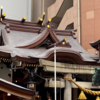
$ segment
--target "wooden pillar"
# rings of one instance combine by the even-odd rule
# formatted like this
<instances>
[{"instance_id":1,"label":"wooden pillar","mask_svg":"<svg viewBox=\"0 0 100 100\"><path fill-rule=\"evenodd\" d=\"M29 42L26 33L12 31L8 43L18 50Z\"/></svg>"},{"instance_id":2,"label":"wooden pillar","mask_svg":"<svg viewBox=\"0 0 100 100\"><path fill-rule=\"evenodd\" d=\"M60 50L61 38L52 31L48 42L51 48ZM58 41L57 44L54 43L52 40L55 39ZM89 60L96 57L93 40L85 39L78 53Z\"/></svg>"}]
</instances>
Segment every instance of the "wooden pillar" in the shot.
<instances>
[{"instance_id":1,"label":"wooden pillar","mask_svg":"<svg viewBox=\"0 0 100 100\"><path fill-rule=\"evenodd\" d=\"M78 100L78 88L73 88L73 100Z\"/></svg>"},{"instance_id":2,"label":"wooden pillar","mask_svg":"<svg viewBox=\"0 0 100 100\"><path fill-rule=\"evenodd\" d=\"M72 89L71 86L71 82L67 80L66 79L65 85L64 96L64 100L71 100L72 96L72 91L71 93ZM71 78L72 76L72 74L66 74L65 77Z\"/></svg>"},{"instance_id":3,"label":"wooden pillar","mask_svg":"<svg viewBox=\"0 0 100 100\"><path fill-rule=\"evenodd\" d=\"M7 93L3 93L1 94L0 95L0 100L7 100Z\"/></svg>"},{"instance_id":4,"label":"wooden pillar","mask_svg":"<svg viewBox=\"0 0 100 100\"><path fill-rule=\"evenodd\" d=\"M3 100L7 100L7 97L3 97Z\"/></svg>"},{"instance_id":5,"label":"wooden pillar","mask_svg":"<svg viewBox=\"0 0 100 100\"><path fill-rule=\"evenodd\" d=\"M36 95L32 96L32 99L30 100L35 100L35 96Z\"/></svg>"},{"instance_id":6,"label":"wooden pillar","mask_svg":"<svg viewBox=\"0 0 100 100\"><path fill-rule=\"evenodd\" d=\"M3 95L3 100L7 100L7 94L5 92Z\"/></svg>"}]
</instances>

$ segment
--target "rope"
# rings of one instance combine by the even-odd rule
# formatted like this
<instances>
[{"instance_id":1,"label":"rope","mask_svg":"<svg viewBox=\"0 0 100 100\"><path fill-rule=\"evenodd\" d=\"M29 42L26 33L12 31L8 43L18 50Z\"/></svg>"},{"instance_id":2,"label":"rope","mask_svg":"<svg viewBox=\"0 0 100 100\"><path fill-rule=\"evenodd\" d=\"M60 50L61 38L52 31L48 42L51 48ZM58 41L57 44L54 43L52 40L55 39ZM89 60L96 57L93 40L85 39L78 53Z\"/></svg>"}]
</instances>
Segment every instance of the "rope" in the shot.
<instances>
[{"instance_id":1,"label":"rope","mask_svg":"<svg viewBox=\"0 0 100 100\"><path fill-rule=\"evenodd\" d=\"M84 88L80 86L74 81L73 82L72 78L70 78L64 77L65 80L68 80L72 82L81 90L88 94L96 96L96 95L100 95L100 91L92 91Z\"/></svg>"}]
</instances>

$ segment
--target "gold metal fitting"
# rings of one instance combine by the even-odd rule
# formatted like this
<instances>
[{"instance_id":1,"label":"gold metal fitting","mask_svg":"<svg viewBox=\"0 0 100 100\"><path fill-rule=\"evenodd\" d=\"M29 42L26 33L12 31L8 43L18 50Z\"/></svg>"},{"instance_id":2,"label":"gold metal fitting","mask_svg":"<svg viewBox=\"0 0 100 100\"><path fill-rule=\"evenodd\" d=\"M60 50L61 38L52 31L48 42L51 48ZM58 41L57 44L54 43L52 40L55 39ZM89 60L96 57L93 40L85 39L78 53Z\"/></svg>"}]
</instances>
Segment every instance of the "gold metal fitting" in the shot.
<instances>
[{"instance_id":1,"label":"gold metal fitting","mask_svg":"<svg viewBox=\"0 0 100 100\"><path fill-rule=\"evenodd\" d=\"M51 22L51 18L49 18L48 21Z\"/></svg>"},{"instance_id":2,"label":"gold metal fitting","mask_svg":"<svg viewBox=\"0 0 100 100\"><path fill-rule=\"evenodd\" d=\"M2 21L2 17L0 20L1 21Z\"/></svg>"},{"instance_id":3,"label":"gold metal fitting","mask_svg":"<svg viewBox=\"0 0 100 100\"><path fill-rule=\"evenodd\" d=\"M62 42L63 45L65 45L65 42Z\"/></svg>"},{"instance_id":4,"label":"gold metal fitting","mask_svg":"<svg viewBox=\"0 0 100 100\"><path fill-rule=\"evenodd\" d=\"M50 25L47 25L47 28L50 28Z\"/></svg>"},{"instance_id":5,"label":"gold metal fitting","mask_svg":"<svg viewBox=\"0 0 100 100\"><path fill-rule=\"evenodd\" d=\"M43 12L43 15L45 15L45 12Z\"/></svg>"},{"instance_id":6,"label":"gold metal fitting","mask_svg":"<svg viewBox=\"0 0 100 100\"><path fill-rule=\"evenodd\" d=\"M64 39L66 42L67 38L67 37L65 37Z\"/></svg>"},{"instance_id":7,"label":"gold metal fitting","mask_svg":"<svg viewBox=\"0 0 100 100\"><path fill-rule=\"evenodd\" d=\"M24 17L22 18L25 20L28 18Z\"/></svg>"},{"instance_id":8,"label":"gold metal fitting","mask_svg":"<svg viewBox=\"0 0 100 100\"><path fill-rule=\"evenodd\" d=\"M40 18L40 21L43 21L43 18Z\"/></svg>"},{"instance_id":9,"label":"gold metal fitting","mask_svg":"<svg viewBox=\"0 0 100 100\"><path fill-rule=\"evenodd\" d=\"M4 18L6 15L4 12L3 14Z\"/></svg>"}]
</instances>

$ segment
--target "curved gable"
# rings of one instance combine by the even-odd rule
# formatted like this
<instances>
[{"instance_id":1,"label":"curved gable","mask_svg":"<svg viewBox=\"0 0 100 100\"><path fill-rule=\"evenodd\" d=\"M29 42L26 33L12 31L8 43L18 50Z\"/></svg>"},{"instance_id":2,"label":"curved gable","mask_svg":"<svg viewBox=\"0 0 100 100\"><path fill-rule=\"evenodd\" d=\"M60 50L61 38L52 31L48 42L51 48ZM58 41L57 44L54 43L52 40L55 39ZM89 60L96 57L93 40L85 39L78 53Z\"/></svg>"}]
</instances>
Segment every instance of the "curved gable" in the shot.
<instances>
[{"instance_id":1,"label":"curved gable","mask_svg":"<svg viewBox=\"0 0 100 100\"><path fill-rule=\"evenodd\" d=\"M25 46L20 46L17 48L32 48L38 46L40 44L50 35L51 39L55 42L54 43L59 41L55 34L52 30L51 28L48 28L46 32L45 31L41 32L36 38L35 37L33 43L30 44Z\"/></svg>"}]
</instances>

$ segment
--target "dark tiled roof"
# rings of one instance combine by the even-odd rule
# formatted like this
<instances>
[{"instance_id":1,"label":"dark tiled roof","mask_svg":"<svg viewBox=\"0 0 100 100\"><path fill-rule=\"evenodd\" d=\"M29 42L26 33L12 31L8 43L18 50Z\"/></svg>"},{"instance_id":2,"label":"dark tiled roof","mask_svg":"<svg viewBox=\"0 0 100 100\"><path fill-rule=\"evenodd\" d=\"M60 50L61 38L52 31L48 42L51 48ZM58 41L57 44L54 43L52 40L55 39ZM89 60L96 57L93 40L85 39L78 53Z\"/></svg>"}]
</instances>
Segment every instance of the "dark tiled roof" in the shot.
<instances>
[{"instance_id":1,"label":"dark tiled roof","mask_svg":"<svg viewBox=\"0 0 100 100\"><path fill-rule=\"evenodd\" d=\"M8 34L5 28L5 25L4 24L0 24L0 30L2 30L2 35L4 44L5 44L4 46L0 46L0 51L8 53L10 53L12 57L18 56L27 58L31 57L36 58L44 58L49 57L47 56L51 54L49 53L53 53L54 49L54 48L47 49L45 48L33 48L29 49L23 48L18 48L21 46L26 46L31 44L35 44L34 43L39 41L43 36L44 38L46 31L49 29L46 27L46 25L44 30L41 29L44 27L39 27L40 30L43 30L39 33L20 31L18 31L10 30L10 34L9 32ZM50 28L52 31L54 35L58 40L58 41L62 41L66 35L67 39L66 42L68 42L71 46L71 48L61 47L57 47L57 52L70 52L75 53L82 58L83 61L88 61L92 62L95 61L94 58L98 58L98 55L88 53L88 52L83 49L79 43L78 44L77 38L74 37L75 31L77 30L66 30L68 31L55 30L51 28ZM25 27L29 28L29 26L25 26L24 29ZM20 26L20 25L18 27L22 28ZM36 28L38 27L33 26ZM52 35L51 38L53 38ZM9 23L8 21L7 23ZM33 29L34 31L34 28Z\"/></svg>"}]
</instances>

